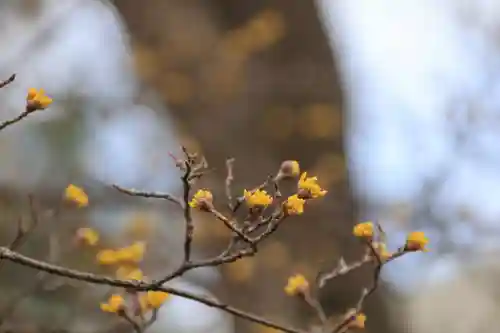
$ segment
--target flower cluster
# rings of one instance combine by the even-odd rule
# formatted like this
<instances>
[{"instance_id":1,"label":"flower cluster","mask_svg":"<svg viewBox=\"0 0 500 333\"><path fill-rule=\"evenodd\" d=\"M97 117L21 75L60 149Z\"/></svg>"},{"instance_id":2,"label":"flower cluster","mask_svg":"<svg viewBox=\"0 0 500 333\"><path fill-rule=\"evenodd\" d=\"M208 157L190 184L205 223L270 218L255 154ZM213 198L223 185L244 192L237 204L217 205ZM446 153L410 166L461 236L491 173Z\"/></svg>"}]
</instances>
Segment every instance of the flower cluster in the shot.
<instances>
[{"instance_id":1,"label":"flower cluster","mask_svg":"<svg viewBox=\"0 0 500 333\"><path fill-rule=\"evenodd\" d=\"M303 214L305 205L307 200L323 197L327 194L326 190L322 189L318 182L317 177L307 177L307 172L303 172L298 180L297 185L297 192L291 195L281 203L282 207L282 211L284 215L299 215ZM270 206L277 201L276 194L272 195L261 187L251 190L244 189L242 198L251 212L260 214L266 208ZM213 195L209 190L203 189L199 189L195 194L189 203L191 208L196 208L203 211L209 211L213 210ZM282 180L297 179L300 174L300 166L298 162L293 160L283 162L274 180L278 182Z\"/></svg>"},{"instance_id":2,"label":"flower cluster","mask_svg":"<svg viewBox=\"0 0 500 333\"><path fill-rule=\"evenodd\" d=\"M121 315L128 315L126 312L127 310L134 309L134 313L139 313L140 316L146 313L151 310L156 310L160 308L168 298L169 294L164 292L158 291L150 291L137 295L128 295L132 297L136 297L136 303L138 303L138 307L134 308L134 302L127 302L123 296L119 294L112 294L107 301L100 304L101 310L105 312L115 313Z\"/></svg>"},{"instance_id":3,"label":"flower cluster","mask_svg":"<svg viewBox=\"0 0 500 333\"><path fill-rule=\"evenodd\" d=\"M320 280L319 287L327 280L346 274L367 262L378 261L380 266L387 262L400 256L408 252L423 251L427 251L428 240L424 233L419 231L409 233L404 246L397 251L393 253L388 250L385 240L385 235L382 229L379 225L375 226L374 222L368 221L357 224L353 228L353 235L361 240L368 245L366 256L360 261L348 266L342 258L338 266L331 272L326 273ZM325 315L319 303L313 296L311 292L311 286L307 279L301 274L297 274L288 278L288 282L284 288L285 293L290 296L301 296L305 301L313 306L319 314L320 318L326 319ZM365 296L362 296L359 307L355 309L350 309L346 314L342 322L338 324L337 328L360 329L364 328L367 317L362 311L362 307ZM316 180L307 179L303 174L301 180L308 183L309 196L314 197L321 196L323 191L315 187Z\"/></svg>"},{"instance_id":4,"label":"flower cluster","mask_svg":"<svg viewBox=\"0 0 500 333\"><path fill-rule=\"evenodd\" d=\"M99 264L106 266L116 266L116 271L115 275L117 279L125 280L131 280L142 281L146 278L138 265L143 259L146 248L145 242L137 241L130 245L115 249L103 249L97 252L96 258ZM169 294L161 291L147 291L147 292L127 294L123 295L115 293L110 296L107 301L100 304L101 311L117 314L121 316L130 316L129 312L141 314L141 316L149 311L158 309L168 298ZM64 191L64 198L70 202L74 203L79 208L88 206L89 201L88 196L83 189L70 183ZM99 233L94 229L87 227L82 227L77 230L76 235L77 240L82 243L89 246L97 247L100 237ZM193 206L204 202L207 197L212 195L207 191L196 197L191 204ZM126 298L133 298L135 297L137 301L127 301Z\"/></svg>"},{"instance_id":5,"label":"flower cluster","mask_svg":"<svg viewBox=\"0 0 500 333\"><path fill-rule=\"evenodd\" d=\"M141 262L144 256L146 246L144 242L135 242L129 246L116 249L106 249L102 250L97 254L97 258L98 262L102 265L130 265L137 264Z\"/></svg>"},{"instance_id":6,"label":"flower cluster","mask_svg":"<svg viewBox=\"0 0 500 333\"><path fill-rule=\"evenodd\" d=\"M394 255L387 251L387 246L384 240L374 241L374 238L376 235L374 223L370 221L366 221L358 224L353 227L353 235L371 244L372 248L378 252L378 254L381 258L386 260L391 258ZM411 232L407 235L406 244L396 253L403 252L412 252L421 251L426 252L427 250L426 246L428 243L428 239L424 232L418 231Z\"/></svg>"},{"instance_id":7,"label":"flower cluster","mask_svg":"<svg viewBox=\"0 0 500 333\"><path fill-rule=\"evenodd\" d=\"M41 262L34 266L35 259L27 259L15 252L14 246L9 247L4 256L14 262L21 259L35 267L47 267L46 272L85 281L94 281L114 287L119 286L124 287L112 293L99 307L104 312L114 314L125 319L132 324L138 333L142 333L156 318L158 310L170 297L168 291L226 311L232 307L203 297L161 287L166 283L192 269L199 267L216 266L256 254L259 242L271 235L286 218L304 213L308 201L324 197L328 192L318 183L318 178L301 171L300 162L293 160L284 161L275 175L261 185L251 189L243 189L237 199L233 201L230 185L233 176L228 164L228 175L226 192L230 213L226 215L217 210L212 192L208 189L200 189L191 196L192 184L204 174L205 162L197 162L197 155L188 153L184 148L185 159L176 159L176 165L183 173L184 195L180 200L170 195L116 188L127 195L167 199L176 204L183 210L185 219L184 260L178 269L165 277L151 282L141 268L146 251L146 241L131 240L126 247L102 247L102 239L97 231L89 227L81 227L76 230L76 240L90 249L95 249L95 260L104 270L111 269L115 277L109 278L57 267L53 264ZM302 274L295 274L289 277L283 289L286 295L305 301L315 310L322 324L328 326L331 318L326 314L316 295L326 282L346 274L366 264L376 265L376 274L384 265L403 255L413 252L426 252L429 241L424 232L418 231L410 232L401 248L391 252L388 248L385 234L380 225L371 221L355 224L351 233L361 241L366 251L361 259L348 265L342 257L332 270L323 272L314 280L309 280ZM194 223L191 216L191 209L209 213L232 231L232 237L228 249L213 259L195 261L192 257L191 245L193 240ZM355 308L347 310L341 320L330 332L345 332L351 329L363 329L368 318L363 311L364 301L376 289L378 274L375 275L372 289L365 288ZM14 120L0 124L0 129L16 122L34 111L46 109L52 102L52 98L46 96L43 90L29 89L27 96L26 111ZM80 187L70 183L64 191L63 199L79 209L89 206L88 194ZM293 192L283 196L279 186L285 181L296 182ZM130 233L145 235L142 219L138 218ZM241 207L246 207L245 221L238 221L235 213ZM233 314L256 321L252 315L245 315L243 311L231 310ZM296 330L284 327L284 331L295 332ZM0 88L8 84L0 81ZM273 323L270 327L281 327ZM11 258L8 253L14 253Z\"/></svg>"}]
</instances>

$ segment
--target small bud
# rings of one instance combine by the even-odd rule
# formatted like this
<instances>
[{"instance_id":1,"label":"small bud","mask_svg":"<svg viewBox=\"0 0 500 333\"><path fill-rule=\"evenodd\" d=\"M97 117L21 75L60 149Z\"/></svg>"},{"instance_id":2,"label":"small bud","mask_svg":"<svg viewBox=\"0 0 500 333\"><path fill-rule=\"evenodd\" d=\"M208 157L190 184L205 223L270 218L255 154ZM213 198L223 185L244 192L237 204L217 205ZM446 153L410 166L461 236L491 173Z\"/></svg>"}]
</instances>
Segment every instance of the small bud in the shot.
<instances>
[{"instance_id":1,"label":"small bud","mask_svg":"<svg viewBox=\"0 0 500 333\"><path fill-rule=\"evenodd\" d=\"M298 162L294 160L287 160L282 163L278 172L277 178L278 180L283 179L297 178L300 174L300 166Z\"/></svg>"},{"instance_id":2,"label":"small bud","mask_svg":"<svg viewBox=\"0 0 500 333\"><path fill-rule=\"evenodd\" d=\"M364 329L365 327L366 316L365 314L360 312L359 313L354 309L350 309L352 310L348 311L347 315L349 318L349 322L346 326L350 329Z\"/></svg>"}]
</instances>

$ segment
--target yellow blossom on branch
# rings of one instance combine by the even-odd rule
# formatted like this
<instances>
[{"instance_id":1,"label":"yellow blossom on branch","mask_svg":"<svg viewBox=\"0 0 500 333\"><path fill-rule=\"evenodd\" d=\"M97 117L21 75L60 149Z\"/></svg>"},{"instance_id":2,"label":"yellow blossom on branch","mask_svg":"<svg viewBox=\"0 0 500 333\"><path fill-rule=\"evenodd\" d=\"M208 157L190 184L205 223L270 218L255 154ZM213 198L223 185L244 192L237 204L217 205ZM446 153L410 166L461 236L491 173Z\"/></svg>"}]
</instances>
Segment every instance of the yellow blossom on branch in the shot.
<instances>
[{"instance_id":1,"label":"yellow blossom on branch","mask_svg":"<svg viewBox=\"0 0 500 333\"><path fill-rule=\"evenodd\" d=\"M307 177L307 172L303 172L301 176L298 183L299 197L305 199L322 197L326 195L327 191L321 188L321 187L318 183L317 177Z\"/></svg>"},{"instance_id":2,"label":"yellow blossom on branch","mask_svg":"<svg viewBox=\"0 0 500 333\"><path fill-rule=\"evenodd\" d=\"M45 90L41 89L38 90L34 88L30 88L28 91L27 98L27 106L30 110L34 111L35 110L41 110L46 108L52 103L52 99L50 97L46 96L44 91Z\"/></svg>"},{"instance_id":3,"label":"yellow blossom on branch","mask_svg":"<svg viewBox=\"0 0 500 333\"><path fill-rule=\"evenodd\" d=\"M370 240L373 238L374 234L374 227L373 223L368 221L369 222L366 222L360 223L354 226L353 231L354 236L361 238L370 239Z\"/></svg>"},{"instance_id":4,"label":"yellow blossom on branch","mask_svg":"<svg viewBox=\"0 0 500 333\"><path fill-rule=\"evenodd\" d=\"M122 266L117 269L116 273L116 277L119 279L126 280L135 280L140 281L144 279L144 277L143 273L139 268L132 266Z\"/></svg>"},{"instance_id":5,"label":"yellow blossom on branch","mask_svg":"<svg viewBox=\"0 0 500 333\"><path fill-rule=\"evenodd\" d=\"M132 245L115 250L110 249L102 250L97 253L97 259L100 264L105 265L113 265L121 263L124 264L135 264L140 262L143 258L145 250L145 242L136 242L132 244Z\"/></svg>"},{"instance_id":6,"label":"yellow blossom on branch","mask_svg":"<svg viewBox=\"0 0 500 333\"><path fill-rule=\"evenodd\" d=\"M414 231L416 232L411 232L407 237L405 248L406 251L422 251L427 252L428 250L425 246L427 245L429 241L424 232L418 231Z\"/></svg>"},{"instance_id":7,"label":"yellow blossom on branch","mask_svg":"<svg viewBox=\"0 0 500 333\"><path fill-rule=\"evenodd\" d=\"M119 262L123 262L136 263L142 261L144 255L145 249L145 242L136 242L131 245L117 250L116 251L116 255L118 259Z\"/></svg>"},{"instance_id":8,"label":"yellow blossom on branch","mask_svg":"<svg viewBox=\"0 0 500 333\"><path fill-rule=\"evenodd\" d=\"M117 251L109 249L105 249L98 252L96 256L97 261L102 265L113 265L119 263L119 256L117 255Z\"/></svg>"},{"instance_id":9,"label":"yellow blossom on branch","mask_svg":"<svg viewBox=\"0 0 500 333\"><path fill-rule=\"evenodd\" d=\"M72 184L71 184L67 186L67 187L64 194L65 198L70 201L76 203L78 207L83 207L88 206L89 201L87 195L82 188L79 187Z\"/></svg>"},{"instance_id":10,"label":"yellow blossom on branch","mask_svg":"<svg viewBox=\"0 0 500 333\"><path fill-rule=\"evenodd\" d=\"M205 190L201 189L196 192L192 199L189 203L190 208L198 208L202 210L206 210L210 208L212 205L213 200L213 196L211 192L209 190Z\"/></svg>"},{"instance_id":11,"label":"yellow blossom on branch","mask_svg":"<svg viewBox=\"0 0 500 333\"><path fill-rule=\"evenodd\" d=\"M300 274L295 274L297 275L291 276L288 280L288 282L284 289L286 294L290 296L294 296L296 295L305 293L309 288L309 284L307 280L304 276Z\"/></svg>"},{"instance_id":12,"label":"yellow blossom on branch","mask_svg":"<svg viewBox=\"0 0 500 333\"><path fill-rule=\"evenodd\" d=\"M99 239L99 233L93 229L91 228L81 228L77 230L77 239L78 239L84 243L91 246L95 246L97 243Z\"/></svg>"},{"instance_id":13,"label":"yellow blossom on branch","mask_svg":"<svg viewBox=\"0 0 500 333\"><path fill-rule=\"evenodd\" d=\"M125 302L122 296L116 294L112 294L107 302L108 303L101 303L100 307L102 311L107 312L114 313L118 313L118 312L123 310Z\"/></svg>"},{"instance_id":14,"label":"yellow blossom on branch","mask_svg":"<svg viewBox=\"0 0 500 333\"><path fill-rule=\"evenodd\" d=\"M250 208L255 207L266 207L270 205L273 201L273 198L264 190L258 190L250 191L244 190L244 197L247 204Z\"/></svg>"},{"instance_id":15,"label":"yellow blossom on branch","mask_svg":"<svg viewBox=\"0 0 500 333\"><path fill-rule=\"evenodd\" d=\"M305 201L306 200L299 198L297 194L295 194L291 196L284 202L284 210L287 215L301 215L304 211L304 207Z\"/></svg>"},{"instance_id":16,"label":"yellow blossom on branch","mask_svg":"<svg viewBox=\"0 0 500 333\"><path fill-rule=\"evenodd\" d=\"M158 309L166 300L169 296L169 294L165 292L157 291L148 291L147 293L142 295L140 299L141 307L143 310L152 309Z\"/></svg>"}]
</instances>

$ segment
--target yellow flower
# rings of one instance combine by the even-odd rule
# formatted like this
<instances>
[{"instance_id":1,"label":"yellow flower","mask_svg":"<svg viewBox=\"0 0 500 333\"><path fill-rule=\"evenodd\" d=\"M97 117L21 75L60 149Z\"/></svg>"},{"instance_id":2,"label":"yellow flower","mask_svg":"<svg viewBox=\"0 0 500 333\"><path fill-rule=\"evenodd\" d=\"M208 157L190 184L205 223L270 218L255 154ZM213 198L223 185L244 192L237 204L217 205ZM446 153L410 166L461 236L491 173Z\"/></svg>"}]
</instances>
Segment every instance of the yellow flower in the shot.
<instances>
[{"instance_id":1,"label":"yellow flower","mask_svg":"<svg viewBox=\"0 0 500 333\"><path fill-rule=\"evenodd\" d=\"M212 193L208 190L205 190L201 189L196 192L189 204L191 208L198 208L204 210L205 210L209 209L212 205L213 197Z\"/></svg>"},{"instance_id":2,"label":"yellow flower","mask_svg":"<svg viewBox=\"0 0 500 333\"><path fill-rule=\"evenodd\" d=\"M86 244L91 246L95 246L97 243L99 239L99 233L93 229L91 228L81 228L77 230L77 238Z\"/></svg>"},{"instance_id":3,"label":"yellow flower","mask_svg":"<svg viewBox=\"0 0 500 333\"><path fill-rule=\"evenodd\" d=\"M27 103L28 107L32 110L39 110L47 108L52 102L51 98L45 95L45 93L43 89L38 90L34 88L30 88L28 91L27 98Z\"/></svg>"},{"instance_id":4,"label":"yellow flower","mask_svg":"<svg viewBox=\"0 0 500 333\"><path fill-rule=\"evenodd\" d=\"M70 184L65 190L65 194L64 194L66 199L75 203L80 207L84 207L88 205L89 202L87 194L81 188L76 186L72 184Z\"/></svg>"},{"instance_id":5,"label":"yellow flower","mask_svg":"<svg viewBox=\"0 0 500 333\"><path fill-rule=\"evenodd\" d=\"M141 304L145 308L149 308L158 309L165 301L169 296L169 294L165 292L159 291L149 291L143 296Z\"/></svg>"},{"instance_id":6,"label":"yellow flower","mask_svg":"<svg viewBox=\"0 0 500 333\"><path fill-rule=\"evenodd\" d=\"M285 290L286 294L290 296L293 296L307 291L309 287L309 284L307 280L303 275L299 274L292 276L288 279L288 282L284 290Z\"/></svg>"},{"instance_id":7,"label":"yellow flower","mask_svg":"<svg viewBox=\"0 0 500 333\"><path fill-rule=\"evenodd\" d=\"M106 249L98 252L96 256L98 262L102 265L113 265L118 263L119 262L119 258L116 250Z\"/></svg>"},{"instance_id":8,"label":"yellow flower","mask_svg":"<svg viewBox=\"0 0 500 333\"><path fill-rule=\"evenodd\" d=\"M97 259L101 265L112 265L120 263L124 263L131 264L139 263L143 258L145 250L145 242L135 242L135 243L127 247L122 248L115 250L108 249L99 251L97 254Z\"/></svg>"},{"instance_id":9,"label":"yellow flower","mask_svg":"<svg viewBox=\"0 0 500 333\"><path fill-rule=\"evenodd\" d=\"M354 236L361 238L372 239L372 238L374 234L374 227L372 222L364 222L358 224L354 226L353 231Z\"/></svg>"},{"instance_id":10,"label":"yellow flower","mask_svg":"<svg viewBox=\"0 0 500 333\"><path fill-rule=\"evenodd\" d=\"M135 280L139 281L143 280L144 276L142 271L139 268L131 266L120 266L116 272L116 276L118 279L127 280Z\"/></svg>"},{"instance_id":11,"label":"yellow flower","mask_svg":"<svg viewBox=\"0 0 500 333\"><path fill-rule=\"evenodd\" d=\"M144 255L145 249L145 242L135 242L135 243L127 247L122 248L117 250L116 252L117 258L118 256L118 261L122 262L135 263L142 261Z\"/></svg>"},{"instance_id":12,"label":"yellow flower","mask_svg":"<svg viewBox=\"0 0 500 333\"><path fill-rule=\"evenodd\" d=\"M349 328L362 329L366 328L365 327L366 315L363 313L360 313L353 315L351 320L348 325Z\"/></svg>"},{"instance_id":13,"label":"yellow flower","mask_svg":"<svg viewBox=\"0 0 500 333\"><path fill-rule=\"evenodd\" d=\"M255 207L266 207L272 203L273 202L273 198L267 194L267 192L263 190L259 190L251 191L244 190L244 197L247 204L250 208Z\"/></svg>"},{"instance_id":14,"label":"yellow flower","mask_svg":"<svg viewBox=\"0 0 500 333\"><path fill-rule=\"evenodd\" d=\"M298 182L299 194L300 197L305 199L322 197L326 195L327 191L322 189L317 182L317 177L307 177L307 172L303 172Z\"/></svg>"},{"instance_id":15,"label":"yellow flower","mask_svg":"<svg viewBox=\"0 0 500 333\"><path fill-rule=\"evenodd\" d=\"M124 304L125 302L122 296L116 294L112 294L107 303L102 303L101 302L100 307L102 311L107 312L116 313L123 310L124 308Z\"/></svg>"},{"instance_id":16,"label":"yellow flower","mask_svg":"<svg viewBox=\"0 0 500 333\"><path fill-rule=\"evenodd\" d=\"M286 214L291 215L299 215L303 213L304 212L304 208L305 200L300 198L299 198L297 194L295 194L291 196L284 202L285 212Z\"/></svg>"},{"instance_id":17,"label":"yellow flower","mask_svg":"<svg viewBox=\"0 0 500 333\"><path fill-rule=\"evenodd\" d=\"M411 232L407 237L405 248L405 250L410 251L423 251L425 252L429 250L425 247L428 243L429 242L427 237L426 237L424 232L418 231L414 231L416 232Z\"/></svg>"}]
</instances>

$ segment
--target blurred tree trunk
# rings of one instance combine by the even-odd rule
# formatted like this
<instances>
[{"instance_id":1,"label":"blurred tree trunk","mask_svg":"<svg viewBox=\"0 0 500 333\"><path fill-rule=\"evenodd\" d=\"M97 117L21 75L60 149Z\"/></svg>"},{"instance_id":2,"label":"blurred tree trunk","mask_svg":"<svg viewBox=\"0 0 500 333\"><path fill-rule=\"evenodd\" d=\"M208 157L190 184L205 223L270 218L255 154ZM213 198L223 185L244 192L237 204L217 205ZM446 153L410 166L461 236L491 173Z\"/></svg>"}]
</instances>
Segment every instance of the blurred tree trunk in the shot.
<instances>
[{"instance_id":1,"label":"blurred tree trunk","mask_svg":"<svg viewBox=\"0 0 500 333\"><path fill-rule=\"evenodd\" d=\"M131 31L135 47L139 71L145 81L161 94L172 112L171 116L183 133L188 133L195 139L186 137L186 142L192 142L201 149L216 171L217 185L223 184L226 157L235 157L235 190L254 186L274 172L284 159L298 159L302 168L319 177L321 183L327 185L330 194L323 200L310 206L306 215L289 223L265 249L276 262L257 258L251 266L250 278L233 278L230 273L222 290L235 305L285 321L303 322L313 316L294 300L284 297L282 292L287 276L301 269L311 278L317 270L333 267L340 255L353 260L360 254L359 244L350 236L356 210L349 189L343 144L343 105L341 88L332 54L317 17L313 2L296 0L254 1L215 0L211 1L149 0L147 4L133 0L122 0L116 2ZM364 270L326 288L322 300L328 312L338 312L355 305L363 286L370 284L371 274ZM390 332L386 311L379 291L368 304L370 332ZM216 194L224 196L223 187L219 186ZM277 252L284 245L286 253ZM282 255L290 259L276 258Z\"/></svg>"}]
</instances>

